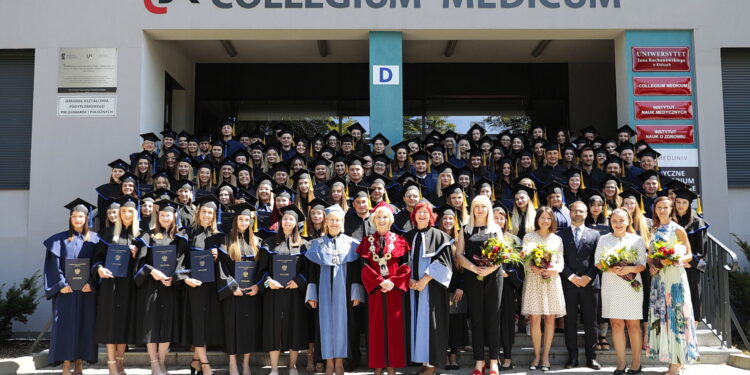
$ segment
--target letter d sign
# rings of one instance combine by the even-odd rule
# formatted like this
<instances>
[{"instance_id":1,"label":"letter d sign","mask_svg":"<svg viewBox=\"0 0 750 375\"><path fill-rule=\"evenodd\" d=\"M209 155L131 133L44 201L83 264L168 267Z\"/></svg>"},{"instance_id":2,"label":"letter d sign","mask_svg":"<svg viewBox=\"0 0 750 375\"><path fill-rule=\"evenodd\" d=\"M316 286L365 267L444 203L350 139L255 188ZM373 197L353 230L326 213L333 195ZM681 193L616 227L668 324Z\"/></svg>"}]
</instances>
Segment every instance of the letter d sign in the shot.
<instances>
[{"instance_id":1,"label":"letter d sign","mask_svg":"<svg viewBox=\"0 0 750 375\"><path fill-rule=\"evenodd\" d=\"M400 67L397 65L373 65L373 85L400 85Z\"/></svg>"}]
</instances>

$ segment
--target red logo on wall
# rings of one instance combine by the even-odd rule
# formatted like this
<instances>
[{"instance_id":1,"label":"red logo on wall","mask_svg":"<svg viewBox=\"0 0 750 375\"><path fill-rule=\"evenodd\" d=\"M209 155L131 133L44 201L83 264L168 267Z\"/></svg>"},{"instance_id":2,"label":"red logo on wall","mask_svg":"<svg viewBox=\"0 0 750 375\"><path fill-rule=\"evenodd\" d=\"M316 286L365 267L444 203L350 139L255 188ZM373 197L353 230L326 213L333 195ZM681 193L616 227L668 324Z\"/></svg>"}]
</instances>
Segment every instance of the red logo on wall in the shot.
<instances>
[{"instance_id":1,"label":"red logo on wall","mask_svg":"<svg viewBox=\"0 0 750 375\"><path fill-rule=\"evenodd\" d=\"M637 139L645 141L651 144L694 144L694 129L693 125L636 125L637 135Z\"/></svg>"},{"instance_id":2,"label":"red logo on wall","mask_svg":"<svg viewBox=\"0 0 750 375\"><path fill-rule=\"evenodd\" d=\"M690 52L689 47L632 47L633 71L678 71L683 72L690 71Z\"/></svg>"},{"instance_id":3,"label":"red logo on wall","mask_svg":"<svg viewBox=\"0 0 750 375\"><path fill-rule=\"evenodd\" d=\"M172 0L144 0L144 4L147 10L152 13L157 14L167 14L167 7L163 6L158 6L154 3L158 1L158 4L168 4L172 2ZM190 3L194 4L198 4L200 0L190 0Z\"/></svg>"},{"instance_id":4,"label":"red logo on wall","mask_svg":"<svg viewBox=\"0 0 750 375\"><path fill-rule=\"evenodd\" d=\"M633 80L634 95L638 96L659 95L668 95L687 96L692 95L692 88L691 77L635 77Z\"/></svg>"},{"instance_id":5,"label":"red logo on wall","mask_svg":"<svg viewBox=\"0 0 750 375\"><path fill-rule=\"evenodd\" d=\"M638 120L670 120L693 119L693 105L692 101L637 101L634 103L635 111L635 118Z\"/></svg>"}]
</instances>

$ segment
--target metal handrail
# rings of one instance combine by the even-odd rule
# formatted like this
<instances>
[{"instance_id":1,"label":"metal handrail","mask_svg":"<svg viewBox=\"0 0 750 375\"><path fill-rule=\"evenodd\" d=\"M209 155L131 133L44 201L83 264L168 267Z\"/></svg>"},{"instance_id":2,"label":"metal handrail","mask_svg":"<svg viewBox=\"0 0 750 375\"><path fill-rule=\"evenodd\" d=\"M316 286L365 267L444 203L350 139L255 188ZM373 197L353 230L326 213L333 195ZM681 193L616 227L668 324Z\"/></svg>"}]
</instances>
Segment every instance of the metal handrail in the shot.
<instances>
[{"instance_id":1,"label":"metal handrail","mask_svg":"<svg viewBox=\"0 0 750 375\"><path fill-rule=\"evenodd\" d=\"M735 325L746 347L750 348L742 327L738 323L731 306L729 287L729 273L737 270L739 262L735 253L710 233L707 233L708 242L704 257L706 268L702 275L702 320L720 339L723 346L732 347L732 325Z\"/></svg>"}]
</instances>

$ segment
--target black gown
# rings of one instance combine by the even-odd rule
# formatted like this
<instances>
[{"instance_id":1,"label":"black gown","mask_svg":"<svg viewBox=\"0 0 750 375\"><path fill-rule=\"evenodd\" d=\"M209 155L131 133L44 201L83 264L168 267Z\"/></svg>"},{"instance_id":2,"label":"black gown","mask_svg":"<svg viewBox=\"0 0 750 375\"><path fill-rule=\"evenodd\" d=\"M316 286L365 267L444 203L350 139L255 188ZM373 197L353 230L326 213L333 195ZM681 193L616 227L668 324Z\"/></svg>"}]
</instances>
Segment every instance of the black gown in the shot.
<instances>
[{"instance_id":1,"label":"black gown","mask_svg":"<svg viewBox=\"0 0 750 375\"><path fill-rule=\"evenodd\" d=\"M520 315L520 310L524 278L525 274L523 265L519 263L503 264L504 270L509 276L503 280L509 283L504 283L501 296L500 333L501 345L503 349L503 358L507 360L512 358L512 348L514 344L517 327L515 318L517 314ZM520 239L512 234L506 234L506 238L510 238L515 243L520 244ZM472 276L466 270L467 276Z\"/></svg>"},{"instance_id":2,"label":"black gown","mask_svg":"<svg viewBox=\"0 0 750 375\"><path fill-rule=\"evenodd\" d=\"M349 236L356 240L361 241L364 237L374 233L375 229L370 222L369 218L363 219L357 215L356 211L352 208L345 214L344 227L344 233Z\"/></svg>"},{"instance_id":3,"label":"black gown","mask_svg":"<svg viewBox=\"0 0 750 375\"><path fill-rule=\"evenodd\" d=\"M187 244L183 237L177 237L170 239L167 235L160 239L154 238L153 232L149 231L141 235L138 239L139 250L136 260L136 273L134 277L137 286L136 295L136 302L135 327L137 343L156 343L179 342L179 336L181 324L181 298L183 285L174 278L170 286L166 286L160 281L156 281L150 274L154 268L153 251L153 246L168 246L172 245L176 247L177 263L183 262L180 258L185 256Z\"/></svg>"},{"instance_id":4,"label":"black gown","mask_svg":"<svg viewBox=\"0 0 750 375\"><path fill-rule=\"evenodd\" d=\"M195 205L189 204L187 205L180 205L178 212L179 224L179 228L193 226L196 215L196 210Z\"/></svg>"},{"instance_id":5,"label":"black gown","mask_svg":"<svg viewBox=\"0 0 750 375\"><path fill-rule=\"evenodd\" d=\"M413 226L410 219L411 212L410 212L405 208L398 212L394 217L394 223L392 229L396 234L404 235L408 232L413 229Z\"/></svg>"},{"instance_id":6,"label":"black gown","mask_svg":"<svg viewBox=\"0 0 750 375\"><path fill-rule=\"evenodd\" d=\"M426 300L429 304L427 310L421 310L419 304L425 301L423 292L412 290L404 294L405 301L404 305L408 319L404 319L407 340L416 340L416 348L420 348L419 344L424 338L415 333L420 332L414 323L414 319L425 320L428 328L428 339L429 346L428 353L429 361L419 361L411 351L411 343L406 344L407 352L413 354L408 357L410 361L419 362L427 362L435 366L441 366L446 363L449 332L443 328L449 324L449 286L452 273L452 246L454 241L448 234L430 226L421 230L415 228L407 233L405 238L411 249L403 257L411 269L411 279L417 281L422 278L420 269L425 269L424 273L433 277L427 285L427 293Z\"/></svg>"},{"instance_id":7,"label":"black gown","mask_svg":"<svg viewBox=\"0 0 750 375\"><path fill-rule=\"evenodd\" d=\"M102 229L106 227L107 217L107 201L120 197L122 194L121 189L121 185L117 183L108 183L99 186L95 189L97 193L97 218L98 228Z\"/></svg>"},{"instance_id":8,"label":"black gown","mask_svg":"<svg viewBox=\"0 0 750 375\"><path fill-rule=\"evenodd\" d=\"M222 309L218 297L216 282L208 282L196 287L191 287L186 285L183 312L183 324L181 332L181 342L186 345L191 345L199 347L223 344L223 329ZM219 235L199 226L198 228L190 227L186 228L177 235L184 238L188 244L184 249L181 257L177 264L177 271L183 280L191 268L191 263L190 251L209 251L220 240Z\"/></svg>"},{"instance_id":9,"label":"black gown","mask_svg":"<svg viewBox=\"0 0 750 375\"><path fill-rule=\"evenodd\" d=\"M224 317L224 352L230 355L243 354L262 351L262 297L259 293L253 296L246 294L238 297L233 294L240 287L235 278L235 261L231 259L228 253L228 235L218 245L219 250L217 284L219 296L222 305ZM241 252L243 261L257 261L250 245L242 240Z\"/></svg>"},{"instance_id":10,"label":"black gown","mask_svg":"<svg viewBox=\"0 0 750 375\"><path fill-rule=\"evenodd\" d=\"M472 341L472 346L474 354L474 360L478 361L485 360L483 347L489 347L489 358L498 358L500 350L500 330L501 300L504 283L502 273L499 269L479 281L474 273L466 272L465 278L466 296L469 302L468 311L471 323ZM473 255L481 256L481 250L484 243L489 237L485 227L475 227L472 233L467 233L468 227L463 231L464 241L464 256L474 264Z\"/></svg>"},{"instance_id":11,"label":"black gown","mask_svg":"<svg viewBox=\"0 0 750 375\"><path fill-rule=\"evenodd\" d=\"M120 245L136 245L136 239L132 235L131 227L123 227L117 241L113 240L114 225L99 232L100 239L93 258L92 277L97 288L97 309L96 336L97 342L105 344L126 344L135 342L135 330L133 320L135 309L135 285L132 277L135 266L135 262L131 257L126 277L101 279L98 274L99 267L105 265L108 248L109 244Z\"/></svg>"},{"instance_id":12,"label":"black gown","mask_svg":"<svg viewBox=\"0 0 750 375\"><path fill-rule=\"evenodd\" d=\"M295 255L297 259L297 276L293 279L298 287L294 289L279 289L275 290L264 287L263 282L259 285L263 294L262 300L263 320L263 351L290 350L306 350L309 342L308 311L305 301L309 270L309 263L303 255L309 244L303 240L300 246L290 246L286 240L274 236L265 240L262 246L262 251L259 255L257 272L260 276L258 280L264 282L268 278L274 278L273 265L273 259L275 255Z\"/></svg>"}]
</instances>

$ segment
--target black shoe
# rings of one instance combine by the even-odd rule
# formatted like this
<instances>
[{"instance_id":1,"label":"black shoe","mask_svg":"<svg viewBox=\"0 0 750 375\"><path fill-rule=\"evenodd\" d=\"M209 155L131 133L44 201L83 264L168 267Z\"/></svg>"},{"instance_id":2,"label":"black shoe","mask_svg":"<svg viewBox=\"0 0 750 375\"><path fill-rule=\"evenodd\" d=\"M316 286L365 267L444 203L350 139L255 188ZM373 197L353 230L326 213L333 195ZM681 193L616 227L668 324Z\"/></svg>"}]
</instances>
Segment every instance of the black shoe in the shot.
<instances>
[{"instance_id":1,"label":"black shoe","mask_svg":"<svg viewBox=\"0 0 750 375\"><path fill-rule=\"evenodd\" d=\"M564 368L566 369L570 369L575 368L579 366L579 363L577 359L569 359L565 364Z\"/></svg>"},{"instance_id":2,"label":"black shoe","mask_svg":"<svg viewBox=\"0 0 750 375\"><path fill-rule=\"evenodd\" d=\"M587 360L587 362L586 366L594 370L599 370L601 369L601 365L595 360Z\"/></svg>"},{"instance_id":3,"label":"black shoe","mask_svg":"<svg viewBox=\"0 0 750 375\"><path fill-rule=\"evenodd\" d=\"M499 368L499 371L506 371L514 369L514 365L512 363L507 366L502 366L502 364Z\"/></svg>"},{"instance_id":4,"label":"black shoe","mask_svg":"<svg viewBox=\"0 0 750 375\"><path fill-rule=\"evenodd\" d=\"M615 369L613 373L615 375L622 375L626 374L626 370L624 369Z\"/></svg>"},{"instance_id":5,"label":"black shoe","mask_svg":"<svg viewBox=\"0 0 750 375\"><path fill-rule=\"evenodd\" d=\"M638 374L642 373L642 365L640 368L636 370L628 368L626 372L628 374Z\"/></svg>"}]
</instances>

